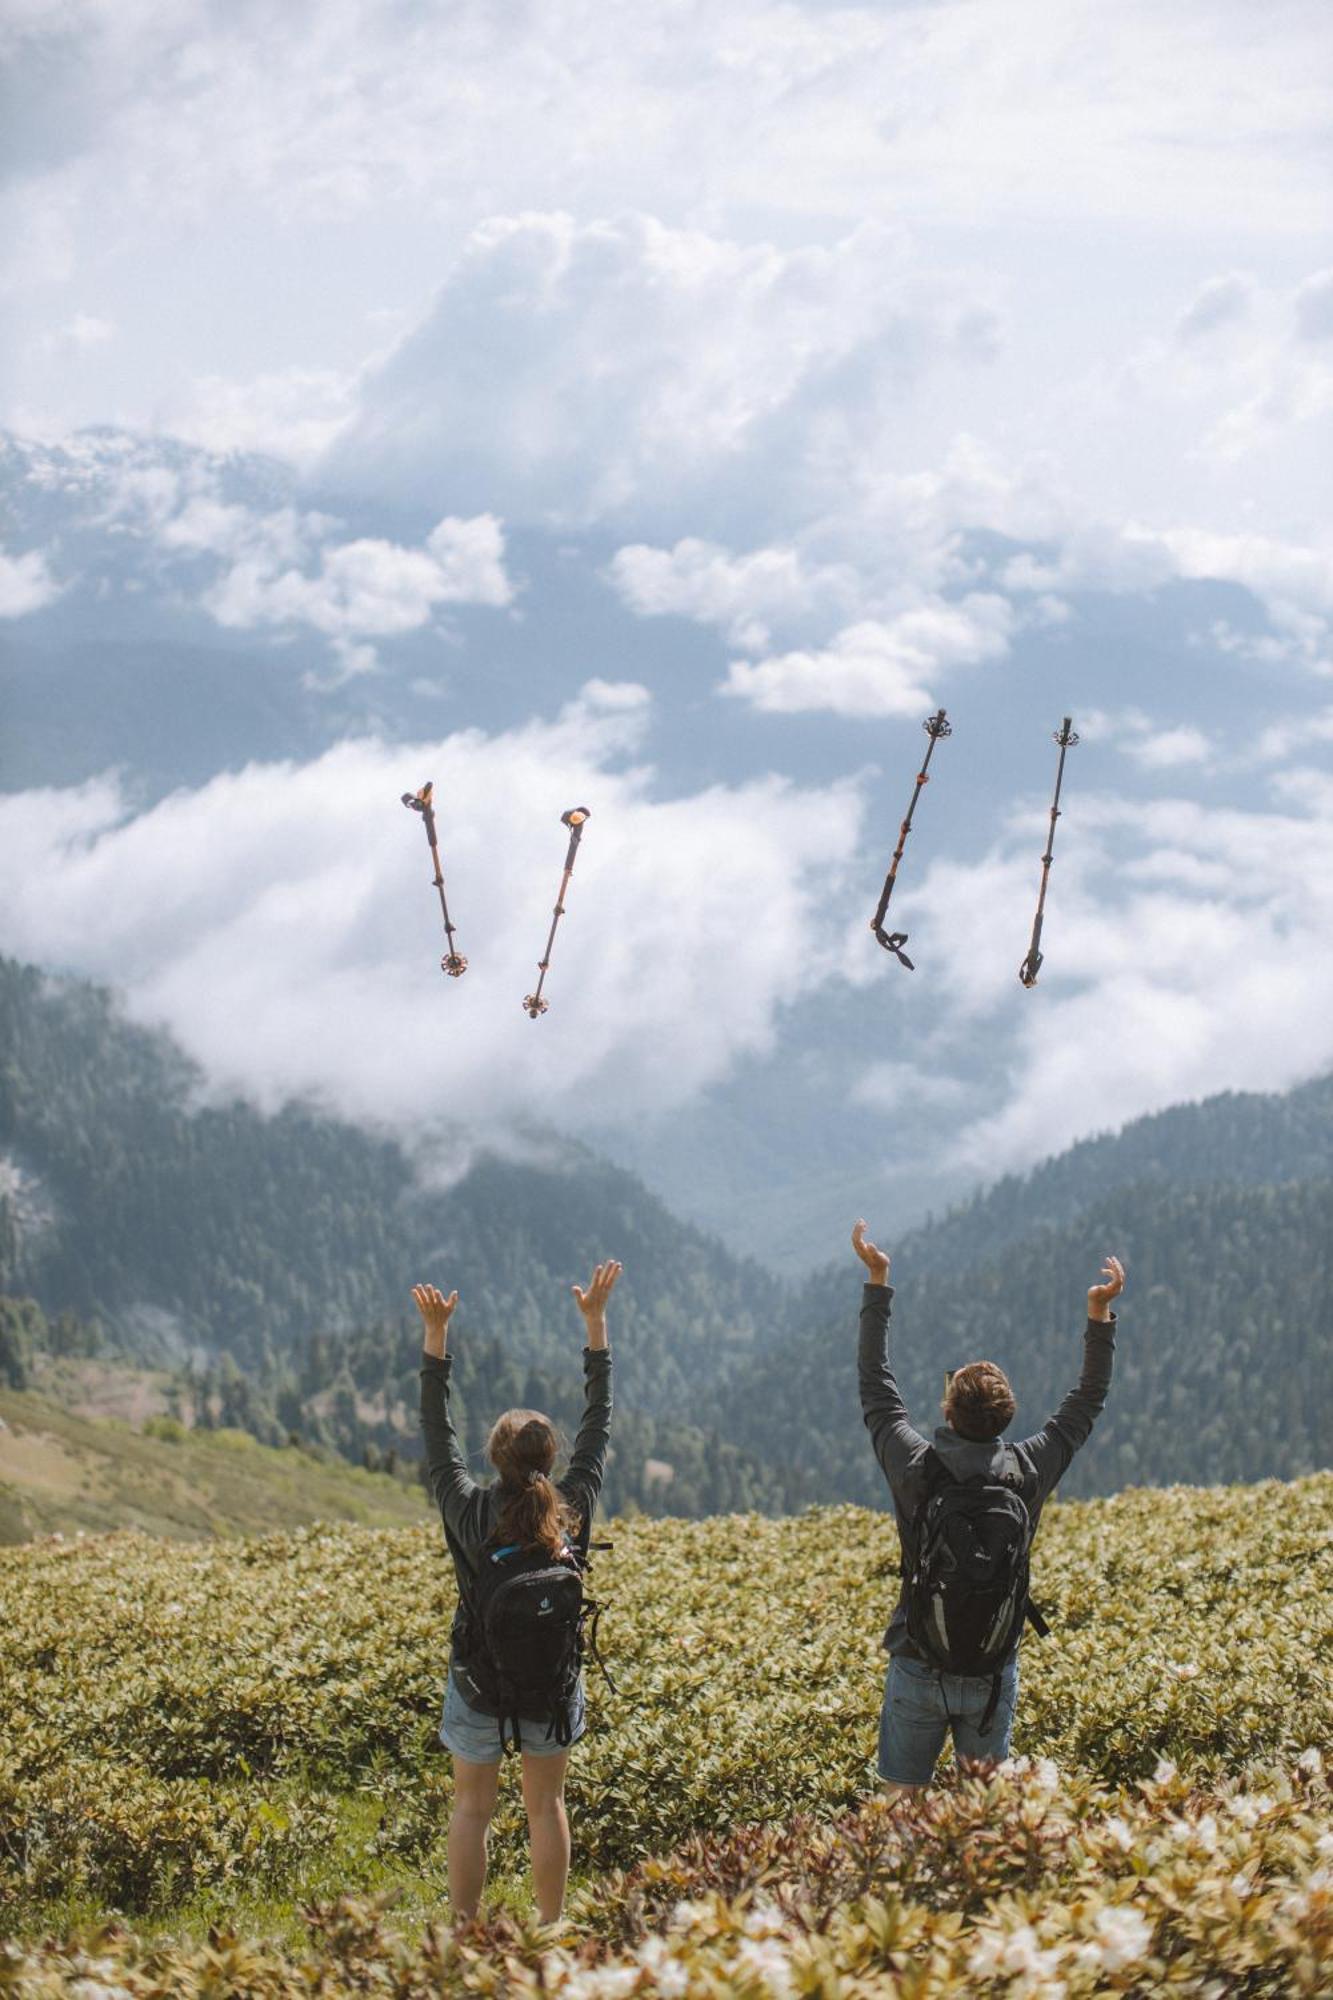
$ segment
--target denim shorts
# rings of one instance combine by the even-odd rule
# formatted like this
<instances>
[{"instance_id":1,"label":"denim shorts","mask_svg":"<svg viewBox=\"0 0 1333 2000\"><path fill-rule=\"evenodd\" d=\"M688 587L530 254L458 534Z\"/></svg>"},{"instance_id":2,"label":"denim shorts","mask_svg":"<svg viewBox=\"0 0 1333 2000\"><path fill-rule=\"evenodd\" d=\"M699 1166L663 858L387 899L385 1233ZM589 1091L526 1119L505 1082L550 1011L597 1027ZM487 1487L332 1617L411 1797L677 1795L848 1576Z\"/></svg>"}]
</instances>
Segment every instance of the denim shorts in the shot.
<instances>
[{"instance_id":1,"label":"denim shorts","mask_svg":"<svg viewBox=\"0 0 1333 2000\"><path fill-rule=\"evenodd\" d=\"M1000 1690L994 1713L984 1734L979 1727L992 1693L992 1679L943 1674L921 1662L898 1655L890 1657L879 1734L878 1765L880 1779L895 1784L928 1784L951 1729L957 1758L1002 1760L1008 1756L1018 1689L1018 1657L1015 1652L1002 1670Z\"/></svg>"},{"instance_id":2,"label":"denim shorts","mask_svg":"<svg viewBox=\"0 0 1333 2000\"><path fill-rule=\"evenodd\" d=\"M480 1764L500 1763L503 1754L498 1720L469 1705L463 1698L451 1669L447 1680L438 1738L446 1749L466 1762ZM520 1719L521 1750L524 1756L544 1757L562 1754L581 1738L586 1728L584 1689L581 1681L571 1704L572 1737L569 1744L560 1744L548 1732L548 1722Z\"/></svg>"}]
</instances>

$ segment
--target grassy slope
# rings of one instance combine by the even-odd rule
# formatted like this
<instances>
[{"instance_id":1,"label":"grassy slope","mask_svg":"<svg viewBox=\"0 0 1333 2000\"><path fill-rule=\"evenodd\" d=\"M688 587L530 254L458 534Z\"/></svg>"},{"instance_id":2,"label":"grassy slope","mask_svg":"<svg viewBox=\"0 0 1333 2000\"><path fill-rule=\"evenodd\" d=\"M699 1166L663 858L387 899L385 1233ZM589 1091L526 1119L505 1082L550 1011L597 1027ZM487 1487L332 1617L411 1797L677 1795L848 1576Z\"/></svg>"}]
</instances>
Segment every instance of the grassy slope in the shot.
<instances>
[{"instance_id":1,"label":"grassy slope","mask_svg":"<svg viewBox=\"0 0 1333 2000\"><path fill-rule=\"evenodd\" d=\"M431 1508L418 1488L341 1463L324 1463L298 1450L271 1450L236 1432L191 1432L176 1442L142 1433L121 1421L80 1415L40 1396L0 1391L0 1542L25 1542L43 1534L130 1528L168 1537L189 1539L290 1530L320 1521L347 1521L370 1527L406 1526L427 1517Z\"/></svg>"}]
</instances>

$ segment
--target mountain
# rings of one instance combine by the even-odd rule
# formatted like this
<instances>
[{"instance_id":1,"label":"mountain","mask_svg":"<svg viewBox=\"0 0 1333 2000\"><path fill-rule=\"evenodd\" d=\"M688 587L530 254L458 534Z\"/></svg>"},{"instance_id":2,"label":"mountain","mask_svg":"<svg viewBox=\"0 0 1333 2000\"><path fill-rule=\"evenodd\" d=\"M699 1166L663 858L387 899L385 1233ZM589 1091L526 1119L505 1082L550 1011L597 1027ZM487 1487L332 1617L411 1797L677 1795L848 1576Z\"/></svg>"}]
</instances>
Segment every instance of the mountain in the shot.
<instances>
[{"instance_id":1,"label":"mountain","mask_svg":"<svg viewBox=\"0 0 1333 2000\"><path fill-rule=\"evenodd\" d=\"M409 1287L420 1276L461 1290L455 1338L463 1346L481 1329L523 1364L578 1352L582 1331L568 1290L601 1256L619 1255L628 1271L615 1304L617 1333L632 1361L635 1399L645 1408L678 1413L690 1391L758 1337L781 1298L776 1283L670 1213L633 1178L574 1145L534 1134L529 1160L450 1152L447 1135L431 1153L293 1107L268 1118L246 1104L203 1101L203 1079L166 1037L128 1024L107 992L0 960L0 1142L9 1192L0 1194L0 1291L31 1294L49 1311L102 1321L116 1346L139 1358L174 1359L229 1353L244 1367L290 1352L300 1337L410 1314Z\"/></svg>"},{"instance_id":2,"label":"mountain","mask_svg":"<svg viewBox=\"0 0 1333 2000\"><path fill-rule=\"evenodd\" d=\"M573 1145L534 1135L531 1160L422 1152L296 1108L268 1118L245 1104L202 1102L202 1079L166 1037L131 1026L105 991L0 960L0 1292L30 1298L57 1321L54 1334L17 1303L0 1312L0 1378L24 1389L34 1348L68 1353L99 1345L107 1361L147 1362L183 1370L182 1393L201 1423L243 1428L272 1446L291 1435L359 1456L418 1450L416 1409L420 1330L407 1290L418 1276L459 1288L463 1298L451 1332L460 1420L470 1448L479 1451L489 1413L516 1402L546 1406L571 1435L579 1417L581 1325L568 1290L601 1256L619 1255L627 1269L613 1307L618 1413L608 1501L690 1513L740 1506L780 1507L784 1481L711 1430L708 1386L777 1319L782 1294L774 1280L673 1216L631 1176Z\"/></svg>"},{"instance_id":3,"label":"mountain","mask_svg":"<svg viewBox=\"0 0 1333 2000\"><path fill-rule=\"evenodd\" d=\"M618 1411L609 1503L689 1513L748 1507L779 1511L816 1499L883 1499L856 1405L854 1358L860 1271L850 1252L798 1287L785 1286L673 1215L635 1179L580 1148L534 1133L528 1158L425 1152L295 1107L268 1118L245 1104L208 1102L199 1076L166 1037L131 1026L108 993L0 960L0 1291L33 1297L55 1324L45 1333L17 1306L0 1323L0 1362L12 1387L27 1387L25 1353L44 1348L169 1365L198 1424L244 1429L275 1447L289 1436L365 1458L414 1452L418 1329L405 1293L418 1274L461 1289L453 1342L458 1406L469 1448L479 1451L489 1415L509 1402L546 1406L567 1430L577 1423L579 1326L567 1289L600 1255L618 1254L628 1267L615 1303ZM944 1368L983 1352L1014 1377L1022 1426L1036 1427L1076 1375L1084 1292L1107 1250L1123 1255L1130 1275L1111 1404L1066 1490L1104 1493L1126 1484L1292 1476L1329 1462L1333 1312L1333 1080L1277 1096L1228 1095L1145 1119L999 1184L894 1244L895 1352L910 1401L929 1428Z\"/></svg>"}]
</instances>

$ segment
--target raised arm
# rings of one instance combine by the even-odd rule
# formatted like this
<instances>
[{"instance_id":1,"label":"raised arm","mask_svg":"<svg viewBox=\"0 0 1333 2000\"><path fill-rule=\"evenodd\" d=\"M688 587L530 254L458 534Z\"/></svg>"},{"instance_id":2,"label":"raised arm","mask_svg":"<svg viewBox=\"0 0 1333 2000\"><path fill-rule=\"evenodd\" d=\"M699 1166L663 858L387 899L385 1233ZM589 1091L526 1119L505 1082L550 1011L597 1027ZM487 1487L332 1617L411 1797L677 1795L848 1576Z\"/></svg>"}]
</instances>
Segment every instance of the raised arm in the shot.
<instances>
[{"instance_id":1,"label":"raised arm","mask_svg":"<svg viewBox=\"0 0 1333 2000\"><path fill-rule=\"evenodd\" d=\"M448 1325L459 1299L456 1289L447 1299L435 1286L416 1285L412 1293L423 1320L423 1349L421 1373L421 1423L430 1486L447 1526L457 1539L465 1540L468 1510L480 1490L469 1474L448 1406L451 1360L447 1352Z\"/></svg>"},{"instance_id":2,"label":"raised arm","mask_svg":"<svg viewBox=\"0 0 1333 2000\"><path fill-rule=\"evenodd\" d=\"M569 1466L560 1483L563 1491L583 1515L585 1524L590 1522L603 1483L609 1440L612 1409L611 1365L606 1305L624 1266L613 1260L595 1266L587 1291L575 1284L571 1289L585 1326L587 1344L584 1353L585 1408Z\"/></svg>"},{"instance_id":3,"label":"raised arm","mask_svg":"<svg viewBox=\"0 0 1333 2000\"><path fill-rule=\"evenodd\" d=\"M1031 1457L1038 1473L1042 1500L1053 1491L1077 1451L1087 1440L1104 1405L1112 1376L1116 1320L1111 1304L1124 1288L1124 1269L1116 1257L1107 1257L1100 1282L1089 1289L1081 1379L1038 1433L1017 1448Z\"/></svg>"},{"instance_id":4,"label":"raised arm","mask_svg":"<svg viewBox=\"0 0 1333 2000\"><path fill-rule=\"evenodd\" d=\"M852 1232L852 1246L867 1270L860 1313L858 1379L862 1410L880 1468L896 1494L908 1470L928 1449L927 1441L912 1426L887 1355L892 1292L889 1282L890 1258L865 1238L865 1222L858 1220Z\"/></svg>"}]
</instances>

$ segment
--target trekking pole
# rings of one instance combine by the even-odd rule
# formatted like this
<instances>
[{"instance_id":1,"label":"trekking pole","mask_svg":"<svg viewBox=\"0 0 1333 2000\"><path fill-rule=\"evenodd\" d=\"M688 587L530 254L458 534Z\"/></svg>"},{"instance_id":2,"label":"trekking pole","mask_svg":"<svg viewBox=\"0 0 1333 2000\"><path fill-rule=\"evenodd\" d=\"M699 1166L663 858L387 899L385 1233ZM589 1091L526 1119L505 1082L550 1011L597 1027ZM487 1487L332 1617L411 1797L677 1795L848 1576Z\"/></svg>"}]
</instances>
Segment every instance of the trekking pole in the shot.
<instances>
[{"instance_id":1,"label":"trekking pole","mask_svg":"<svg viewBox=\"0 0 1333 2000\"><path fill-rule=\"evenodd\" d=\"M406 793L402 795L402 804L422 816L434 867L434 885L438 892L448 950L441 960L441 970L452 978L459 978L467 970L468 960L456 951L454 944L455 932L449 913L438 846L434 811L432 782L428 780L416 794Z\"/></svg>"},{"instance_id":2,"label":"trekking pole","mask_svg":"<svg viewBox=\"0 0 1333 2000\"><path fill-rule=\"evenodd\" d=\"M916 805L928 780L929 764L937 742L953 733L944 708L942 708L922 724L929 737L927 751L914 781L914 787L906 814L900 825L898 840L870 928L879 944L895 956L906 969L916 969L903 949L907 939L906 932L885 933L884 920L911 827Z\"/></svg>"},{"instance_id":3,"label":"trekking pole","mask_svg":"<svg viewBox=\"0 0 1333 2000\"><path fill-rule=\"evenodd\" d=\"M1060 815L1060 799L1065 760L1068 749L1077 745L1080 739L1072 726L1072 718L1065 717L1059 730L1052 735L1060 750L1054 793L1049 816L1049 827L1046 847L1042 857L1042 872L1037 906L1028 952L1019 971L1020 983L1029 990L1036 985L1043 958L1040 948L1049 875L1052 862L1056 822Z\"/></svg>"},{"instance_id":4,"label":"trekking pole","mask_svg":"<svg viewBox=\"0 0 1333 2000\"><path fill-rule=\"evenodd\" d=\"M564 912L564 899L571 877L585 822L590 816L590 808L576 806L561 815L561 824L570 829L570 837L557 899L543 957L539 961L539 978L535 991L524 998L522 1003L530 1018L535 1019L548 1010L549 1004L542 998L542 988L559 922Z\"/></svg>"}]
</instances>

